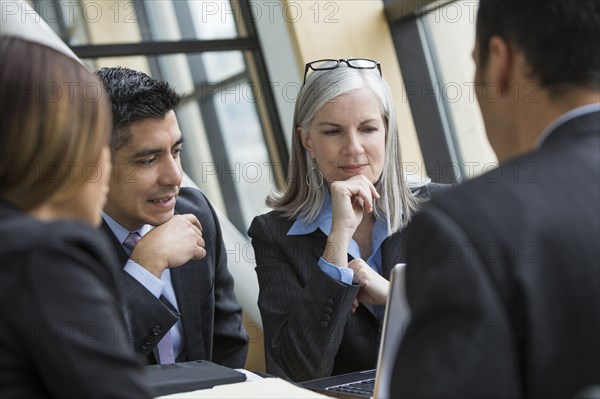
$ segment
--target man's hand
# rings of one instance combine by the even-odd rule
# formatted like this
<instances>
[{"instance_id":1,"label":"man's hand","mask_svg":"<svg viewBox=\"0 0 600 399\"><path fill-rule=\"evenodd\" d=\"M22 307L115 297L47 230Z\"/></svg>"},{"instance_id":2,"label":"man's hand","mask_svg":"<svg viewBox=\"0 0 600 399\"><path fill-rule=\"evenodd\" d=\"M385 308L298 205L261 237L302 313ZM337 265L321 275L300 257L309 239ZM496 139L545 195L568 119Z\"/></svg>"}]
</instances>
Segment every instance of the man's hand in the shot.
<instances>
[{"instance_id":1,"label":"man's hand","mask_svg":"<svg viewBox=\"0 0 600 399\"><path fill-rule=\"evenodd\" d=\"M202 226L196 217L190 213L183 215L175 215L168 222L156 227L142 238L138 242L131 254L130 258L156 276L160 278L163 272L167 268L175 268L180 266L192 259L201 259L206 256L205 243L202 237Z\"/></svg>"}]
</instances>

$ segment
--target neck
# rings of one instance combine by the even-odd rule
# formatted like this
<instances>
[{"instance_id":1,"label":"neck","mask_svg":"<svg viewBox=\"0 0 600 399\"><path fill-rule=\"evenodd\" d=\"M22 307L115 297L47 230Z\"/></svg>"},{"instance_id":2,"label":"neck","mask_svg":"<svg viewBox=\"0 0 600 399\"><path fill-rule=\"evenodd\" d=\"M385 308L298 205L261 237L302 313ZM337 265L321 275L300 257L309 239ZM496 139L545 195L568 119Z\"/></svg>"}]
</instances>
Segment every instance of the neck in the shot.
<instances>
[{"instance_id":1,"label":"neck","mask_svg":"<svg viewBox=\"0 0 600 399\"><path fill-rule=\"evenodd\" d=\"M49 222L66 219L83 221L89 223L91 221L86 220L77 213L72 211L72 208L61 203L45 203L29 210L25 212L33 218L45 222Z\"/></svg>"},{"instance_id":2,"label":"neck","mask_svg":"<svg viewBox=\"0 0 600 399\"><path fill-rule=\"evenodd\" d=\"M104 214L108 216L114 221L124 228L130 231L135 231L145 225L140 223L129 218L123 217L123 213L117 211L112 207L110 202L107 202L103 210Z\"/></svg>"}]
</instances>

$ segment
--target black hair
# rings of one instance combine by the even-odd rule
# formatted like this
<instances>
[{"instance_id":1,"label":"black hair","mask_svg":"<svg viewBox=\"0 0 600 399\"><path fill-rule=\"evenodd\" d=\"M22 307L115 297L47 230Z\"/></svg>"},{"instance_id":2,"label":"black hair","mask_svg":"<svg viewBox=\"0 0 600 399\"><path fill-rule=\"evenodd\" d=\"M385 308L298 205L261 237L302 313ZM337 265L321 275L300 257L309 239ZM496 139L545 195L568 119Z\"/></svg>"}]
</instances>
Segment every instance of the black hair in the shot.
<instances>
[{"instance_id":1,"label":"black hair","mask_svg":"<svg viewBox=\"0 0 600 399\"><path fill-rule=\"evenodd\" d=\"M479 45L479 64L485 67L489 54L488 44L491 37L498 35L523 53L530 68L530 76L553 95L559 94L574 87L584 87L596 90L600 89L600 17L600 1L596 0L480 0L477 22L477 37Z\"/></svg>"},{"instance_id":2,"label":"black hair","mask_svg":"<svg viewBox=\"0 0 600 399\"><path fill-rule=\"evenodd\" d=\"M130 133L127 125L134 122L150 118L163 119L167 113L175 109L182 98L167 82L156 80L142 72L120 67L112 67L99 69L95 74L104 85L108 94L112 108L113 116L113 132L110 143L111 151L116 151L129 142Z\"/></svg>"}]
</instances>

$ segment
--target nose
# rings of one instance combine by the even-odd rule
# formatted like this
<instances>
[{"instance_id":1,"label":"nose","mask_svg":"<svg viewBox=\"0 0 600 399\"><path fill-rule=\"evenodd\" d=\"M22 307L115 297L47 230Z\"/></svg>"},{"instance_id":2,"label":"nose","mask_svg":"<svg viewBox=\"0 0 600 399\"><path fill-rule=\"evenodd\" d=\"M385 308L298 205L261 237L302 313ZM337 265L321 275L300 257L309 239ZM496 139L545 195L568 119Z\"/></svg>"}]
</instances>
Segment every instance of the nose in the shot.
<instances>
[{"instance_id":1,"label":"nose","mask_svg":"<svg viewBox=\"0 0 600 399\"><path fill-rule=\"evenodd\" d=\"M165 157L161 169L159 179L159 184L165 186L179 186L181 183L183 174L181 166L177 159L172 157Z\"/></svg>"},{"instance_id":2,"label":"nose","mask_svg":"<svg viewBox=\"0 0 600 399\"><path fill-rule=\"evenodd\" d=\"M362 154L364 152L364 148L362 142L361 137L359 133L356 129L354 129L348 133L346 137L344 148L347 155L353 156Z\"/></svg>"}]
</instances>

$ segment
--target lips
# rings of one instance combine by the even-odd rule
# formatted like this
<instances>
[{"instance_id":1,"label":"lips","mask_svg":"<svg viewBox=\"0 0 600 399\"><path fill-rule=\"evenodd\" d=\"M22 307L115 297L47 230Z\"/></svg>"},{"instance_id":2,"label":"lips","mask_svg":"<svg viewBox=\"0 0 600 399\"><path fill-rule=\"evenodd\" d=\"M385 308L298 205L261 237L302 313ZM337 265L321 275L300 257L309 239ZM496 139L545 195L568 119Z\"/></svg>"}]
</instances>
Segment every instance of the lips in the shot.
<instances>
[{"instance_id":1,"label":"lips","mask_svg":"<svg viewBox=\"0 0 600 399\"><path fill-rule=\"evenodd\" d=\"M152 204L160 207L169 208L175 205L176 195L168 195L160 197L151 199L147 200Z\"/></svg>"},{"instance_id":2,"label":"lips","mask_svg":"<svg viewBox=\"0 0 600 399\"><path fill-rule=\"evenodd\" d=\"M369 165L367 164L354 164L350 165L340 166L341 169L348 173L359 173L363 170Z\"/></svg>"}]
</instances>

